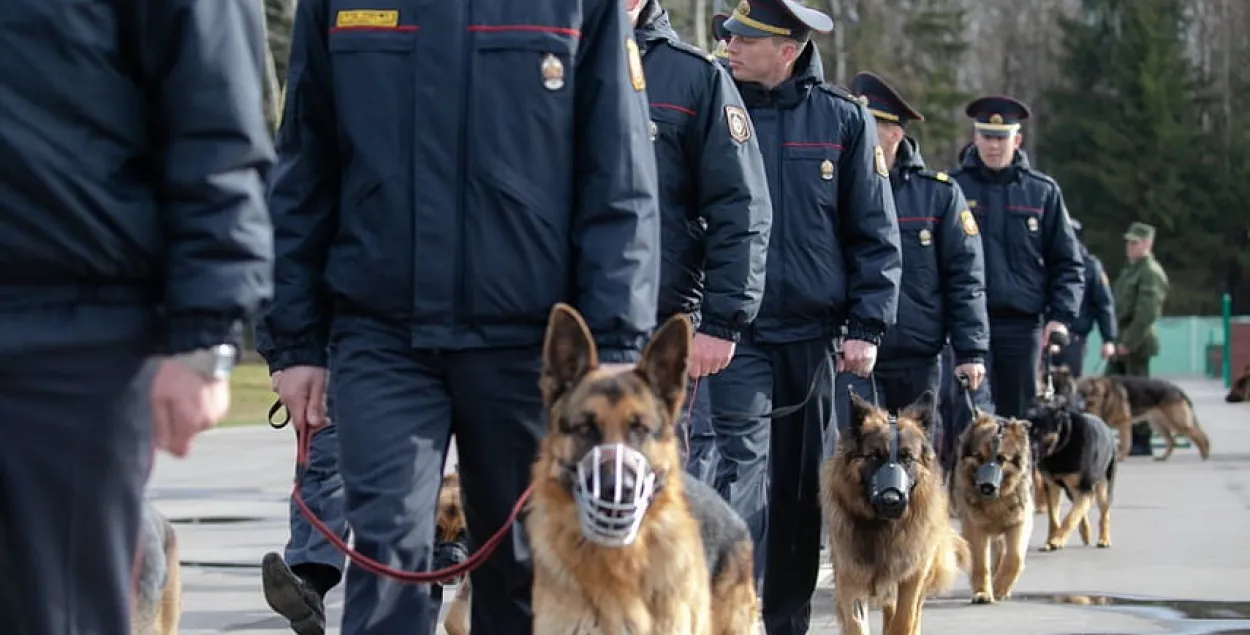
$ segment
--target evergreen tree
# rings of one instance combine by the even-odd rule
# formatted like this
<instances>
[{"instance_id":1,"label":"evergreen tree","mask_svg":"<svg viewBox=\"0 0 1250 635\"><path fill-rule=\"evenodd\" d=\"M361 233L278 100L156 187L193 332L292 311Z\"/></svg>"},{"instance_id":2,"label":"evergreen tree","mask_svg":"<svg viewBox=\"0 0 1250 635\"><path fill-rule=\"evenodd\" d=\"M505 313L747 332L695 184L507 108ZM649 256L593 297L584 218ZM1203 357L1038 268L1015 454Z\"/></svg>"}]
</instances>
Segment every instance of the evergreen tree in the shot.
<instances>
[{"instance_id":1,"label":"evergreen tree","mask_svg":"<svg viewBox=\"0 0 1250 635\"><path fill-rule=\"evenodd\" d=\"M1174 314L1213 309L1219 299L1212 290L1228 269L1214 270L1212 256L1223 249L1219 212L1213 209L1207 186L1214 161L1201 124L1198 73L1187 53L1187 0L1084 0L1084 15L1065 21L1065 85L1048 92L1049 118L1038 147L1049 169L1062 186L1069 209L1086 224L1086 243L1116 271L1123 258L1123 230L1133 221L1149 222L1159 228L1156 251L1173 282L1167 310Z\"/></svg>"},{"instance_id":2,"label":"evergreen tree","mask_svg":"<svg viewBox=\"0 0 1250 635\"><path fill-rule=\"evenodd\" d=\"M916 0L909 11L903 26L903 42L897 62L901 84L899 88L907 99L926 115L926 122L910 129L908 133L920 142L922 150L934 167L941 168L951 163L968 136L968 124L962 110L972 96L958 87L958 72L969 46L963 35L966 31L966 12L958 0Z\"/></svg>"}]
</instances>

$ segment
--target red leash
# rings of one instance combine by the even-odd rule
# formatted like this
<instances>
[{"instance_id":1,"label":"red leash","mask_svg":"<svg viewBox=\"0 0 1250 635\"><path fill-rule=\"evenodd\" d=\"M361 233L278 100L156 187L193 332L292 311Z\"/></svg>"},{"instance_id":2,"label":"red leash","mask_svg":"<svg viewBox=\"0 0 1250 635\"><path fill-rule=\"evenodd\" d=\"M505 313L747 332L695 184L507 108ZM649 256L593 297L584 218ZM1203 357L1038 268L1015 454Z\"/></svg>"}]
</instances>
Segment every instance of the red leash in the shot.
<instances>
[{"instance_id":1,"label":"red leash","mask_svg":"<svg viewBox=\"0 0 1250 635\"><path fill-rule=\"evenodd\" d=\"M479 567L485 560L491 556L508 533L520 514L535 487L531 484L520 496L503 525L469 557L462 563L442 569L425 572L412 572L396 569L358 553L321 521L306 504L300 492L301 475L308 464L312 434L302 433L297 427L297 455L296 459L297 473L292 494L292 499L301 513L319 534L332 544L354 564L375 575L406 584L431 584L448 582L467 574ZM272 416L282 407L279 401L271 410L271 426L282 427L273 423Z\"/></svg>"}]
</instances>

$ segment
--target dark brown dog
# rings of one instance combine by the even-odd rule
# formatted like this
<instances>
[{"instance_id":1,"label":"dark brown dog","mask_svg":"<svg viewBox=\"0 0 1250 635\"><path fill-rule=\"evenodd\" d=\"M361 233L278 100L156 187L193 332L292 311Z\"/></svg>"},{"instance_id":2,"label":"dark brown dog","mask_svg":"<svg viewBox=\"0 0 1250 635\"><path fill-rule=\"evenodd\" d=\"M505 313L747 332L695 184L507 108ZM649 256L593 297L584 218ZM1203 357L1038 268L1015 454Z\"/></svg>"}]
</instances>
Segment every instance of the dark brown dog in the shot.
<instances>
[{"instance_id":1,"label":"dark brown dog","mask_svg":"<svg viewBox=\"0 0 1250 635\"><path fill-rule=\"evenodd\" d=\"M927 391L918 401L901 412L892 426L889 413L852 394L851 422L840 437L834 455L824 462L821 472L821 497L827 520L829 547L834 571L836 615L844 635L868 635L868 608L882 608L885 635L913 635L920 632L923 601L950 588L958 570L967 571L970 556L967 542L950 525L949 501L929 433L933 419L934 395ZM892 448L911 485L905 510L895 519L883 518L871 502L871 483L881 466L889 466Z\"/></svg>"},{"instance_id":2,"label":"dark brown dog","mask_svg":"<svg viewBox=\"0 0 1250 635\"><path fill-rule=\"evenodd\" d=\"M1096 416L1081 411L1067 403L1061 396L1048 400L1038 400L1028 413L1030 440L1038 449L1038 466L1046 481L1048 524L1047 539L1041 550L1052 551L1064 548L1073 530L1079 527L1082 540L1087 546L1091 540L1087 513L1095 500L1099 507L1099 548L1111 547L1110 517L1117 466L1116 446L1108 426ZM1072 505L1067 515L1059 521L1060 492L1066 494Z\"/></svg>"},{"instance_id":3,"label":"dark brown dog","mask_svg":"<svg viewBox=\"0 0 1250 635\"><path fill-rule=\"evenodd\" d=\"M1023 569L1035 512L1032 453L1029 437L1029 422L1019 420L1001 420L989 414L979 413L977 420L961 435L954 478L954 505L961 522L962 535L968 542L971 553L971 580L974 604L986 604L1008 598ZM1000 467L1001 480L992 490L978 479L978 471L990 464Z\"/></svg>"},{"instance_id":4,"label":"dark brown dog","mask_svg":"<svg viewBox=\"0 0 1250 635\"><path fill-rule=\"evenodd\" d=\"M573 308L559 303L551 311L545 344L541 388L551 423L533 470L534 489L525 522L534 564L533 599L534 633L578 633L652 635L748 635L758 629L759 608L753 582L752 545L745 523L714 491L684 474L674 429L686 391L688 355L692 330L685 317L673 317L656 332L633 372L612 373L599 368L596 347L582 318ZM622 491L645 492L647 483L655 483L650 495L636 497L649 502L610 517L640 519L633 536L610 545L590 537L605 529L584 520L602 505L620 504Z\"/></svg>"},{"instance_id":5,"label":"dark brown dog","mask_svg":"<svg viewBox=\"0 0 1250 635\"><path fill-rule=\"evenodd\" d=\"M1233 381L1229 393L1225 396L1225 401L1229 403L1241 403L1250 401L1250 365L1247 365L1240 376Z\"/></svg>"},{"instance_id":6,"label":"dark brown dog","mask_svg":"<svg viewBox=\"0 0 1250 635\"><path fill-rule=\"evenodd\" d=\"M1200 427L1189 397L1176 385L1160 379L1121 376L1083 377L1077 384L1077 390L1083 402L1085 411L1095 415L1117 430L1119 437L1118 460L1126 459L1130 446L1132 424L1144 421L1165 440L1164 453L1154 459L1160 461L1167 460L1173 453L1178 435L1188 437L1196 445L1203 460L1209 458L1210 445L1207 435Z\"/></svg>"}]
</instances>

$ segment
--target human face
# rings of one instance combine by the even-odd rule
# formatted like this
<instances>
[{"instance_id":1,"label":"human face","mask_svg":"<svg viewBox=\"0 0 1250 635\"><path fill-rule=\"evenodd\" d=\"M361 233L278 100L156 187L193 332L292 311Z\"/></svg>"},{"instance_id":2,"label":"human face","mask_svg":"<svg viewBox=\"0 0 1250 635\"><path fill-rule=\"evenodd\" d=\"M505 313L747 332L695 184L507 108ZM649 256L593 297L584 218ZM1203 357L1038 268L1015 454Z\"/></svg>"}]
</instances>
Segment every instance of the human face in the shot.
<instances>
[{"instance_id":1,"label":"human face","mask_svg":"<svg viewBox=\"0 0 1250 635\"><path fill-rule=\"evenodd\" d=\"M1126 256L1131 262L1135 262L1148 254L1151 248L1151 241L1138 239L1134 240L1126 240Z\"/></svg>"},{"instance_id":2,"label":"human face","mask_svg":"<svg viewBox=\"0 0 1250 635\"><path fill-rule=\"evenodd\" d=\"M728 43L729 65L735 79L742 82L755 82L771 88L783 82L789 75L794 62L798 57L801 45L797 41L776 37L748 37L733 35Z\"/></svg>"},{"instance_id":3,"label":"human face","mask_svg":"<svg viewBox=\"0 0 1250 635\"><path fill-rule=\"evenodd\" d=\"M988 136L978 132L974 137L974 141L981 159L986 166L992 169L1004 169L1010 165L1014 157L1015 150L1020 147L1022 139L1021 135L1015 132L1005 137Z\"/></svg>"},{"instance_id":4,"label":"human face","mask_svg":"<svg viewBox=\"0 0 1250 635\"><path fill-rule=\"evenodd\" d=\"M896 159L897 150L905 134L904 128L896 123L877 120L876 125L879 140L881 144L887 160L887 164L892 167Z\"/></svg>"}]
</instances>

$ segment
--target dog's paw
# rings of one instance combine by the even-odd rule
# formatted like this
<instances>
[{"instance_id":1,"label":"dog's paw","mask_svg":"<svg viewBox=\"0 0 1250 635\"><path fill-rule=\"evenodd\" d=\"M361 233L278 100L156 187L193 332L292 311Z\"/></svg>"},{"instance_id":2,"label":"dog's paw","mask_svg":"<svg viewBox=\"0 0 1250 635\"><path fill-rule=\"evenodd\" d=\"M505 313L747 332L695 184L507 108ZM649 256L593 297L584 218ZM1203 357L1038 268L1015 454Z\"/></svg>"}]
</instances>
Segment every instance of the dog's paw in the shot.
<instances>
[{"instance_id":1,"label":"dog's paw","mask_svg":"<svg viewBox=\"0 0 1250 635\"><path fill-rule=\"evenodd\" d=\"M995 590L994 594L998 601L1005 601L1011 599L1012 595L1011 591L1003 591Z\"/></svg>"},{"instance_id":2,"label":"dog's paw","mask_svg":"<svg viewBox=\"0 0 1250 635\"><path fill-rule=\"evenodd\" d=\"M1153 461L1158 462L1166 461L1168 457L1164 456L1155 456L1154 458L1153 456Z\"/></svg>"},{"instance_id":3,"label":"dog's paw","mask_svg":"<svg viewBox=\"0 0 1250 635\"><path fill-rule=\"evenodd\" d=\"M994 598L990 593L982 591L974 593L970 602L975 605L982 605L991 604L994 602Z\"/></svg>"},{"instance_id":4,"label":"dog's paw","mask_svg":"<svg viewBox=\"0 0 1250 635\"><path fill-rule=\"evenodd\" d=\"M1040 547L1039 551L1044 552L1050 552L1060 550L1064 546L1056 541L1049 541Z\"/></svg>"},{"instance_id":5,"label":"dog's paw","mask_svg":"<svg viewBox=\"0 0 1250 635\"><path fill-rule=\"evenodd\" d=\"M1108 549L1106 548L1111 548L1111 542L1107 539L1101 539L1096 544L1097 548Z\"/></svg>"}]
</instances>

